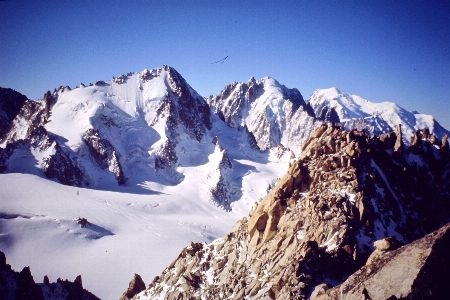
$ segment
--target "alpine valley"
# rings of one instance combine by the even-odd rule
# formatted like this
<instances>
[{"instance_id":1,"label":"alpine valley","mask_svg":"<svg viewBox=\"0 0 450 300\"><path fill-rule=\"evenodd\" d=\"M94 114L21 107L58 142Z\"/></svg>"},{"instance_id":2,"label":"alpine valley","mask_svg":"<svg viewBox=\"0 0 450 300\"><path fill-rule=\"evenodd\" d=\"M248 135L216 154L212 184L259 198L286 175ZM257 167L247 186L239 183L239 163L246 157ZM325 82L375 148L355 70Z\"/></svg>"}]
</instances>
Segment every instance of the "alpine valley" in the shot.
<instances>
[{"instance_id":1,"label":"alpine valley","mask_svg":"<svg viewBox=\"0 0 450 300\"><path fill-rule=\"evenodd\" d=\"M201 97L175 69L165 65L160 68L122 75L109 80L74 87L62 86L46 93L41 100L31 100L12 89L0 88L0 249L0 299L375 299L447 299L450 288L450 179L449 133L432 116L408 111L391 102L375 103L333 88L316 90L306 102L298 89L288 88L269 77L228 84L217 96Z\"/></svg>"}]
</instances>

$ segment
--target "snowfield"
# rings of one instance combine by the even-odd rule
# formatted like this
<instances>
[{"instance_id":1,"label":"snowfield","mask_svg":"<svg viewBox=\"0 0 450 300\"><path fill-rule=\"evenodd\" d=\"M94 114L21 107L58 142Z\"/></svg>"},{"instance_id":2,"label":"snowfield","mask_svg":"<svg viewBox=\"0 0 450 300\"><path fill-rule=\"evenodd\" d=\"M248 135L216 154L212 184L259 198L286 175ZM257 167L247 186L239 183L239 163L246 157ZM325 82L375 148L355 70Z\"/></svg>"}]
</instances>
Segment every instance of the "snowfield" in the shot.
<instances>
[{"instance_id":1,"label":"snowfield","mask_svg":"<svg viewBox=\"0 0 450 300\"><path fill-rule=\"evenodd\" d=\"M192 242L210 242L225 235L237 220L247 215L252 204L265 194L266 188L286 172L288 161L259 164L247 160L239 162L240 168L247 170L243 175L242 199L232 204L232 211L228 212L212 203L202 183L206 176L201 172L208 172L208 167L179 167L178 171L184 173L185 179L177 186L159 186L159 191L150 190L158 184L152 183L133 186L116 187L116 191L105 191L65 186L39 176L27 174L0 174L1 185L0 190L0 250L6 253L8 263L17 271L29 265L36 282L41 282L46 274L52 282L58 278L74 280L77 275L82 275L84 287L102 299L118 299L125 290L134 273L139 273L147 284L178 256L181 250ZM73 220L79 217L85 218L93 225L82 228ZM263 185L264 189L253 189Z\"/></svg>"}]
</instances>

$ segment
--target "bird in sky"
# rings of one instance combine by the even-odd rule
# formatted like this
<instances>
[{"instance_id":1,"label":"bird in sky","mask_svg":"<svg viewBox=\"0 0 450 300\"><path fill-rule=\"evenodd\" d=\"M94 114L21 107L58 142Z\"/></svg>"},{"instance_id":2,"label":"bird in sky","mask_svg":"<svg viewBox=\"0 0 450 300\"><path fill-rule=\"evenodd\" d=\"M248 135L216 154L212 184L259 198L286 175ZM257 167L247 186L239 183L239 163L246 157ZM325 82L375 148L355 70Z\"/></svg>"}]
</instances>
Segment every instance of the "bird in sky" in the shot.
<instances>
[{"instance_id":1,"label":"bird in sky","mask_svg":"<svg viewBox=\"0 0 450 300\"><path fill-rule=\"evenodd\" d=\"M226 57L218 61L212 63L212 64L219 63L220 61L221 65L228 57L227 55Z\"/></svg>"}]
</instances>

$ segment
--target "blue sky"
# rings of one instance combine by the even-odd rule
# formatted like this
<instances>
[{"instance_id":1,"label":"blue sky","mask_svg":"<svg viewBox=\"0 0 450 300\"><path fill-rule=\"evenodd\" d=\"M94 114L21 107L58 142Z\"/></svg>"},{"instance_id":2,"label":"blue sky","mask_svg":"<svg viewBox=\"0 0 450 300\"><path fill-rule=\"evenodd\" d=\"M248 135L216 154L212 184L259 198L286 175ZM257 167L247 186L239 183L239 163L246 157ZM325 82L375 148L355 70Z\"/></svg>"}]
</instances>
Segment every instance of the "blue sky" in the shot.
<instances>
[{"instance_id":1,"label":"blue sky","mask_svg":"<svg viewBox=\"0 0 450 300\"><path fill-rule=\"evenodd\" d=\"M225 85L235 81L246 81L252 76L258 79L269 75L290 88L298 88L306 100L315 89L335 87L375 102L392 101L407 109L434 115L443 126L450 130L450 1L186 1L31 1L9 0L0 2L0 86L13 88L33 99L40 99L45 92L61 85L72 86L108 79L123 73L169 65L178 70L191 86L204 96L219 93ZM227 60L221 64L211 64L227 56Z\"/></svg>"}]
</instances>

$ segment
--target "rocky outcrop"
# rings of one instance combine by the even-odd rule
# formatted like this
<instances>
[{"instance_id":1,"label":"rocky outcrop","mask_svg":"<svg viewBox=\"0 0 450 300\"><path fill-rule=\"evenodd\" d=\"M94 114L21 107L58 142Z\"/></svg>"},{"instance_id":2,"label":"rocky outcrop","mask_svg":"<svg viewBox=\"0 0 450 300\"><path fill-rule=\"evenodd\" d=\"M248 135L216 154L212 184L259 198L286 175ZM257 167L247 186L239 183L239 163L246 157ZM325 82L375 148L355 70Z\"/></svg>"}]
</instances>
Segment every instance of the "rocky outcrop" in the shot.
<instances>
[{"instance_id":1,"label":"rocky outcrop","mask_svg":"<svg viewBox=\"0 0 450 300\"><path fill-rule=\"evenodd\" d=\"M93 129L88 129L83 136L84 141L88 148L91 154L100 167L108 170L113 173L119 185L124 184L126 181L119 159L118 155L112 144L106 139L100 136L100 134L97 130Z\"/></svg>"},{"instance_id":2,"label":"rocky outcrop","mask_svg":"<svg viewBox=\"0 0 450 300\"><path fill-rule=\"evenodd\" d=\"M6 257L4 253L0 251L0 299L11 300L19 299L23 299L44 300L44 296L42 291L39 286L35 282L31 274L29 267L24 267L21 272L17 272L13 270L9 264L6 264Z\"/></svg>"},{"instance_id":3,"label":"rocky outcrop","mask_svg":"<svg viewBox=\"0 0 450 300\"><path fill-rule=\"evenodd\" d=\"M45 109L46 119L48 120L51 110L56 103L57 101L57 96L49 91L48 90L46 94L44 94L43 101L45 104Z\"/></svg>"},{"instance_id":4,"label":"rocky outcrop","mask_svg":"<svg viewBox=\"0 0 450 300\"><path fill-rule=\"evenodd\" d=\"M442 139L441 146L440 150L442 158L443 157L447 157L449 153L449 144L448 139L449 137L448 132L447 135L446 133Z\"/></svg>"},{"instance_id":5,"label":"rocky outcrop","mask_svg":"<svg viewBox=\"0 0 450 300\"><path fill-rule=\"evenodd\" d=\"M98 298L87 290L83 289L81 276L77 277L74 282L58 279L56 283L50 283L46 275L44 279L44 283L37 284L34 280L29 267L24 267L21 272L14 271L9 264L6 264L6 257L4 253L0 251L0 299L9 300L38 300L57 299L66 300L73 299L98 300Z\"/></svg>"},{"instance_id":6,"label":"rocky outcrop","mask_svg":"<svg viewBox=\"0 0 450 300\"><path fill-rule=\"evenodd\" d=\"M399 124L396 128L395 130L396 140L394 147L394 152L401 153L403 152L404 145L402 136L401 125Z\"/></svg>"},{"instance_id":7,"label":"rocky outcrop","mask_svg":"<svg viewBox=\"0 0 450 300\"><path fill-rule=\"evenodd\" d=\"M0 141L0 146L1 144L4 148L7 144L22 140L28 139L33 131L40 126L44 125L46 121L47 115L45 111L45 102L36 101L30 100L26 100L18 113L11 122L9 127Z\"/></svg>"},{"instance_id":8,"label":"rocky outcrop","mask_svg":"<svg viewBox=\"0 0 450 300\"><path fill-rule=\"evenodd\" d=\"M395 147L398 135L394 133L391 139L370 138L364 131L355 130L348 132L331 123L317 127L310 138L305 142L301 158L291 163L285 176L281 178L267 196L257 203L248 217L237 222L230 233L210 244L192 243L190 247L185 248L174 262L152 281L148 289L135 296L135 299L168 299L189 298L216 299L240 299L245 296L249 299L304 299L325 293L327 289L345 280L369 261L369 265L392 252L406 242L416 239L446 223L450 217L450 190L446 182L440 180L450 169L449 161L433 156L419 156L423 163L419 166L411 159L409 150ZM434 192L423 187L411 188L411 181L425 182L431 186ZM437 163L445 166L440 169L432 167Z\"/></svg>"},{"instance_id":9,"label":"rocky outcrop","mask_svg":"<svg viewBox=\"0 0 450 300\"><path fill-rule=\"evenodd\" d=\"M178 160L175 149L176 145L173 141L169 140L166 140L162 147L160 149L157 153L157 156L155 160L155 168L158 169L162 169L169 168L175 165Z\"/></svg>"},{"instance_id":10,"label":"rocky outcrop","mask_svg":"<svg viewBox=\"0 0 450 300\"><path fill-rule=\"evenodd\" d=\"M174 69L168 66L163 66L161 70L157 70L156 75L163 70L167 72L167 80L168 90L165 99L157 110L157 115L159 119L166 118L166 130L168 138L175 144L178 142L179 131L183 132L200 142L207 130L211 129L210 111L208 105L205 100L201 97L190 87L182 76Z\"/></svg>"},{"instance_id":11,"label":"rocky outcrop","mask_svg":"<svg viewBox=\"0 0 450 300\"><path fill-rule=\"evenodd\" d=\"M244 125L244 131L246 132L247 136L247 141L251 148L254 149L259 149L259 148L254 135L248 129L247 125Z\"/></svg>"},{"instance_id":12,"label":"rocky outcrop","mask_svg":"<svg viewBox=\"0 0 450 300\"><path fill-rule=\"evenodd\" d=\"M225 149L220 146L219 140L216 136L213 141L216 145L214 153L209 156L210 161L211 169L207 176L209 183L210 187L210 191L214 202L225 209L229 210L231 202L240 197L234 195L232 186L231 181L229 177L231 174L232 168L232 164Z\"/></svg>"},{"instance_id":13,"label":"rocky outcrop","mask_svg":"<svg viewBox=\"0 0 450 300\"><path fill-rule=\"evenodd\" d=\"M362 299L380 300L385 299L444 299L448 298L450 275L450 223L440 229L422 238L396 250L388 248L381 252L378 247L375 251L380 251L375 257L367 262L365 266L352 275L340 285L332 289L318 293L317 297L311 297L315 300Z\"/></svg>"},{"instance_id":14,"label":"rocky outcrop","mask_svg":"<svg viewBox=\"0 0 450 300\"><path fill-rule=\"evenodd\" d=\"M44 127L40 126L31 132L29 139L32 150L44 153L42 160L41 167L44 173L47 178L54 178L63 184L73 186L81 186L83 175L81 171L78 167L72 160L66 152L64 152L60 145L50 137Z\"/></svg>"},{"instance_id":15,"label":"rocky outcrop","mask_svg":"<svg viewBox=\"0 0 450 300\"><path fill-rule=\"evenodd\" d=\"M87 290L83 288L81 276L79 274L73 282L66 280L61 280L59 277L56 282L50 283L46 275L43 283L39 284L46 300L55 299L65 299L69 300L73 299L94 300L98 300L100 299Z\"/></svg>"},{"instance_id":16,"label":"rocky outcrop","mask_svg":"<svg viewBox=\"0 0 450 300\"><path fill-rule=\"evenodd\" d=\"M31 131L27 139L15 141L7 144L5 148L0 148L0 172L2 173L8 170L10 163L10 159L16 152L25 151L36 158L38 167L42 170L43 174L48 178L57 180L63 184L73 186L82 186L83 174L79 168L70 157L62 148L59 143L52 139L44 127L39 126L37 127L30 127ZM22 162L14 162L19 164Z\"/></svg>"},{"instance_id":17,"label":"rocky outcrop","mask_svg":"<svg viewBox=\"0 0 450 300\"><path fill-rule=\"evenodd\" d=\"M128 289L126 290L119 300L127 300L131 299L137 294L144 290L145 290L146 287L140 275L135 273L133 279L130 281Z\"/></svg>"}]
</instances>

